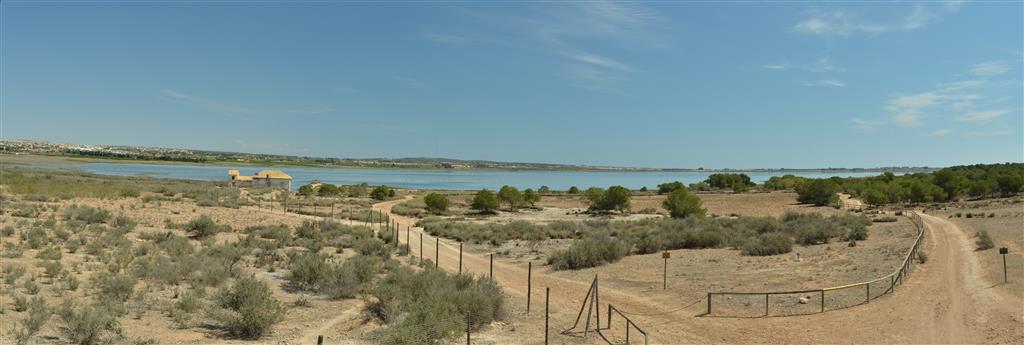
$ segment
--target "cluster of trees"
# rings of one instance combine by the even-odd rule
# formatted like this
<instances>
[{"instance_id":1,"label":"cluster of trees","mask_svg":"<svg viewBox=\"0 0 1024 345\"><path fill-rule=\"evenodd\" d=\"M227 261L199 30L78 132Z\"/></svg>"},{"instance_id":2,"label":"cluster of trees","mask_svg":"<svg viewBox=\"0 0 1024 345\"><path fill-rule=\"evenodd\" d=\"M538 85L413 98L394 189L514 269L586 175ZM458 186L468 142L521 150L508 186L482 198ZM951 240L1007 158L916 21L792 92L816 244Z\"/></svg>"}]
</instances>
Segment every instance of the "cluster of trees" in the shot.
<instances>
[{"instance_id":1,"label":"cluster of trees","mask_svg":"<svg viewBox=\"0 0 1024 345\"><path fill-rule=\"evenodd\" d=\"M480 190L471 201L470 208L478 211L482 213L493 213L499 208L502 203L508 205L509 210L514 211L516 208L526 206L534 207L536 203L541 200L541 195L530 187L521 192L515 187L505 185L496 193L486 189ZM542 186L541 190L549 190L546 186Z\"/></svg>"},{"instance_id":2,"label":"cluster of trees","mask_svg":"<svg viewBox=\"0 0 1024 345\"><path fill-rule=\"evenodd\" d=\"M736 192L745 192L755 185L751 180L749 176L745 174L719 173L711 174L706 180L707 184L712 188L717 189L730 189Z\"/></svg>"},{"instance_id":3,"label":"cluster of trees","mask_svg":"<svg viewBox=\"0 0 1024 345\"><path fill-rule=\"evenodd\" d=\"M424 197L424 202L428 211L435 214L441 214L448 210L449 200L445 195L436 192L432 192Z\"/></svg>"},{"instance_id":4,"label":"cluster of trees","mask_svg":"<svg viewBox=\"0 0 1024 345\"><path fill-rule=\"evenodd\" d=\"M607 190L597 187L588 188L584 193L585 198L589 204L590 211L615 211L624 212L630 210L630 204L631 192L628 188L621 186L610 186Z\"/></svg>"},{"instance_id":5,"label":"cluster of trees","mask_svg":"<svg viewBox=\"0 0 1024 345\"><path fill-rule=\"evenodd\" d=\"M983 198L1014 195L1024 191L1024 163L1007 163L1003 164L974 165L949 167L930 173L919 173L897 176L889 172L873 177L851 178L807 179L788 175L778 179L772 178L765 185L770 189L780 189L793 184L800 201L820 205L825 205L835 202L837 192L844 192L859 198L872 205L908 202L941 202L959 199L964 197Z\"/></svg>"}]
</instances>

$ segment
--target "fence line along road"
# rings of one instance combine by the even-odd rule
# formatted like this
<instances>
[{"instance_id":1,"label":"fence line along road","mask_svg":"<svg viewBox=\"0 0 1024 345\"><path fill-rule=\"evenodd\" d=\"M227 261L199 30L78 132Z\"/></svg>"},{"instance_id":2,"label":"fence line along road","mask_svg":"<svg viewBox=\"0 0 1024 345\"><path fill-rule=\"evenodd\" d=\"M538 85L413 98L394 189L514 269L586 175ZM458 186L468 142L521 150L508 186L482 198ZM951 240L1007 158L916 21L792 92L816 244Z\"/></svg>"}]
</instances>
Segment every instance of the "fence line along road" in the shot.
<instances>
[{"instance_id":1,"label":"fence line along road","mask_svg":"<svg viewBox=\"0 0 1024 345\"><path fill-rule=\"evenodd\" d=\"M918 233L911 248L904 258L900 267L891 273L873 280L838 286L804 290L784 291L740 292L723 291L707 293L707 308L705 316L729 316L727 315L713 315L713 297L718 296L741 295L764 295L764 313L762 317L771 316L770 305L770 297L777 295L812 294L818 294L820 307L818 308L817 313L826 311L826 293L836 291L864 287L865 291L863 302L854 305L868 303L873 299L880 297L886 294L891 294L896 286L901 285L913 264L913 260L919 249L923 239L924 226L919 214L910 210L906 215L917 229ZM873 297L871 291L871 284L884 283L880 294ZM841 309L854 306L841 306L829 310Z\"/></svg>"}]
</instances>

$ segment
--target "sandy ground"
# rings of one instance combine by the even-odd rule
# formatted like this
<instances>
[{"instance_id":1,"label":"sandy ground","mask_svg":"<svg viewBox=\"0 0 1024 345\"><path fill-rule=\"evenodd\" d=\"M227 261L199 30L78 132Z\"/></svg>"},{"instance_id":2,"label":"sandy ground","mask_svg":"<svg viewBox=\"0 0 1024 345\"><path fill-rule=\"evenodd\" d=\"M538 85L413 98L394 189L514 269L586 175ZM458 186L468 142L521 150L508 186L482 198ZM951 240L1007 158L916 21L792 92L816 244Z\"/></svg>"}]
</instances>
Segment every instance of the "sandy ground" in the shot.
<instances>
[{"instance_id":1,"label":"sandy ground","mask_svg":"<svg viewBox=\"0 0 1024 345\"><path fill-rule=\"evenodd\" d=\"M702 293L732 279L749 282L752 290L760 280L764 285L797 287L841 283L889 271L883 267L889 258L879 259L851 254L844 265L816 265L846 258L831 258L847 248L799 248L805 260L797 262L788 254L759 260L739 256L727 250L673 251L669 290L659 290L659 255L630 256L615 264L589 270L553 272L536 264L534 268L532 290L524 284L527 271L522 257L495 257L493 276L507 292L510 317L506 322L496 323L474 335L474 343L509 344L542 344L544 329L544 288L550 288L551 344L602 343L598 337L559 333L572 326L594 273L602 278L600 298L602 310L610 303L631 316L638 326L648 332L652 344L716 343L1023 343L1020 286L995 282L989 252L973 251L973 227L989 227L994 224L922 214L926 227L925 251L931 256L927 264L916 266L908 280L891 294L863 305L804 316L757 318L705 317ZM288 307L286 320L277 326L272 334L258 343L289 344L313 344L317 335L325 335L329 344L359 343L359 335L379 327L361 316L362 300L329 301L311 297L311 307ZM137 320L127 317L121 322L129 336L159 339L160 344L229 343L204 328L178 329L157 309ZM164 217L180 223L191 219L197 215L187 203L132 208L130 200L80 200L138 216L141 230L161 228ZM410 227L413 256L440 257L440 266L451 271L459 271L459 245L443 239L440 243L440 253L434 253L434 237L413 226L415 219L392 215L402 228ZM252 223L297 224L312 217L244 207L238 210L212 207L198 209L238 228ZM1018 204L1004 207L1006 216L976 220L982 222L999 222L1007 230L991 231L998 244L1005 241L1018 254L1021 244L1012 240L1014 233L1020 238L1022 218ZM462 271L488 276L488 251L469 247L462 257ZM256 270L257 276L272 283L275 296L289 306L302 296L281 290L282 272L272 273ZM871 243L871 238L858 248L865 253L902 253L895 241ZM2 323L8 326L23 316L10 310L9 294L1 302L8 311L0 316ZM785 203L783 207L752 206L746 212L776 213L779 208L802 207ZM617 318L607 334L615 340L623 336L622 320ZM56 325L48 325L41 334L49 342L57 341ZM812 273L798 280L786 280L787 273L795 271ZM375 204L376 209L387 211L402 199ZM750 193L758 197L790 198L783 193ZM34 251L27 250L21 260L31 269ZM65 254L66 261L85 261L84 254ZM1011 270L1011 280L1022 282L1024 270ZM889 224L894 238L906 232L896 224ZM532 299L532 311L527 315L524 302L528 293ZM422 254L419 249L419 234L425 239ZM80 278L86 287L88 272ZM817 211L832 208L808 208ZM57 302L58 296L47 296ZM793 303L781 300L775 304Z\"/></svg>"},{"instance_id":2,"label":"sandy ground","mask_svg":"<svg viewBox=\"0 0 1024 345\"><path fill-rule=\"evenodd\" d=\"M700 198L709 215L728 216L732 215L749 216L779 216L786 212L815 212L827 215L841 212L830 207L820 207L798 204L795 192L778 191L776 192L754 193L734 193L726 192L704 193L696 193ZM571 209L586 209L586 204L582 196L576 195L559 195L555 196L544 196L537 206ZM631 198L631 208L634 213L646 209L652 209L660 213L666 212L662 207L662 203L665 199L665 195L636 195Z\"/></svg>"},{"instance_id":3,"label":"sandy ground","mask_svg":"<svg viewBox=\"0 0 1024 345\"><path fill-rule=\"evenodd\" d=\"M601 302L614 304L617 308L632 313L634 321L649 332L651 343L671 344L720 342L725 343L998 343L1019 343L1024 341L1020 298L991 289L993 285L980 271L977 258L972 254L967 236L954 224L942 218L922 214L926 230L925 250L932 256L927 264L919 265L904 284L898 287L893 294L864 305L817 314L776 318L733 318L701 317L706 306L683 296L665 299L650 293L650 288L633 288L604 285L601 289ZM533 289L529 292L536 302L544 299L544 291L539 287L551 287L552 329L561 330L571 327L590 280L568 277L542 269L533 271ZM527 273L522 265L499 260L495 261L493 275L513 300L525 298L528 290L522 282ZM445 241L440 244L440 253L434 252L434 246L426 245L421 255L417 245L420 229L414 228L413 255L439 256L442 268L459 270L459 248ZM517 344L539 343L538 318L532 316L519 321L519 328L531 331L535 339L525 339L516 334L501 335L501 330L494 330L493 337ZM488 257L479 253L463 253L462 269L477 274L488 274ZM597 342L596 338L584 339L558 334L553 342ZM411 226L413 220L395 215L395 219L403 226ZM394 201L374 206L388 211ZM428 234L422 234L426 244L436 240ZM610 332L622 332L613 327Z\"/></svg>"}]
</instances>

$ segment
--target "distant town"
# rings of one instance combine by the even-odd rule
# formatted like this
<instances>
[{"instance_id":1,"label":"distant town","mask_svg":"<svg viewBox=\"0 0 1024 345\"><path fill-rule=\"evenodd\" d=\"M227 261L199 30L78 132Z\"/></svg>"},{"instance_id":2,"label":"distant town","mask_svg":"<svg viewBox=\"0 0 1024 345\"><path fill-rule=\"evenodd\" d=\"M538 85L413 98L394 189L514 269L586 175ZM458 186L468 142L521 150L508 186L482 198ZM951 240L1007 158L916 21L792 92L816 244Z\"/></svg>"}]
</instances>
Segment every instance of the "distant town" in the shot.
<instances>
[{"instance_id":1,"label":"distant town","mask_svg":"<svg viewBox=\"0 0 1024 345\"><path fill-rule=\"evenodd\" d=\"M336 158L229 152L174 148L165 148L134 146L96 145L30 140L0 140L0 154L30 154L128 161L145 161L178 162L205 164L220 164L280 166L334 167L397 168L426 169L471 170L491 169L496 170L591 171L709 171L720 172L737 171L752 172L765 171L784 172L788 171L797 172L817 171L826 172L881 172L908 173L934 171L936 167L905 167L842 168L832 167L804 169L774 168L670 168L626 167L493 161L419 157L401 158Z\"/></svg>"}]
</instances>

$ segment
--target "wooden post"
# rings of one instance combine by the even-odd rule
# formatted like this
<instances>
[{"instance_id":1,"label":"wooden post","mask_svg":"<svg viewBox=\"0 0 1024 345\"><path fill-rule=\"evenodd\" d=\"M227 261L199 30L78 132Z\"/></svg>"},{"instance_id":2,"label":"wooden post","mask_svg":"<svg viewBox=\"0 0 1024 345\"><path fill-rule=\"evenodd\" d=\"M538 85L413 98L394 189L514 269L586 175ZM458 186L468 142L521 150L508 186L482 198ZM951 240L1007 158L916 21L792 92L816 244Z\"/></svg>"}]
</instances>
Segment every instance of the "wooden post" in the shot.
<instances>
[{"instance_id":1,"label":"wooden post","mask_svg":"<svg viewBox=\"0 0 1024 345\"><path fill-rule=\"evenodd\" d=\"M667 256L663 256L664 260L663 271L663 290L667 290L667 262L668 258Z\"/></svg>"},{"instance_id":2,"label":"wooden post","mask_svg":"<svg viewBox=\"0 0 1024 345\"><path fill-rule=\"evenodd\" d=\"M528 278L527 276L528 283L527 290L527 294L526 313L529 314L530 310L531 302L532 280L532 261L528 263Z\"/></svg>"},{"instance_id":3,"label":"wooden post","mask_svg":"<svg viewBox=\"0 0 1024 345\"><path fill-rule=\"evenodd\" d=\"M463 243L460 242L459 247L459 274L461 274L463 269Z\"/></svg>"},{"instance_id":4,"label":"wooden post","mask_svg":"<svg viewBox=\"0 0 1024 345\"><path fill-rule=\"evenodd\" d=\"M548 334L549 326L549 306L550 288L546 286L545 295L545 323L544 340L544 344L547 345L549 338Z\"/></svg>"},{"instance_id":5,"label":"wooden post","mask_svg":"<svg viewBox=\"0 0 1024 345\"><path fill-rule=\"evenodd\" d=\"M492 281L493 279L493 263L494 253L490 254L489 267L489 277Z\"/></svg>"},{"instance_id":6,"label":"wooden post","mask_svg":"<svg viewBox=\"0 0 1024 345\"><path fill-rule=\"evenodd\" d=\"M825 290L823 289L821 290L820 291L821 302L820 307L820 312L824 312L825 310Z\"/></svg>"},{"instance_id":7,"label":"wooden post","mask_svg":"<svg viewBox=\"0 0 1024 345\"><path fill-rule=\"evenodd\" d=\"M423 234L422 232L420 234L419 253L420 261L419 263L422 267L422 262L424 258L423 249Z\"/></svg>"},{"instance_id":8,"label":"wooden post","mask_svg":"<svg viewBox=\"0 0 1024 345\"><path fill-rule=\"evenodd\" d=\"M765 296L765 316L767 317L769 314L769 294L766 293Z\"/></svg>"},{"instance_id":9,"label":"wooden post","mask_svg":"<svg viewBox=\"0 0 1024 345\"><path fill-rule=\"evenodd\" d=\"M866 283L868 284L865 284L866 288L866 303L869 303L870 301L870 283Z\"/></svg>"},{"instance_id":10,"label":"wooden post","mask_svg":"<svg viewBox=\"0 0 1024 345\"><path fill-rule=\"evenodd\" d=\"M626 323L625 340L625 344L629 345L631 323L628 319Z\"/></svg>"},{"instance_id":11,"label":"wooden post","mask_svg":"<svg viewBox=\"0 0 1024 345\"><path fill-rule=\"evenodd\" d=\"M469 315L467 313L466 322L466 343L467 345L471 345L471 340L470 335L471 327L470 329L471 324Z\"/></svg>"},{"instance_id":12,"label":"wooden post","mask_svg":"<svg viewBox=\"0 0 1024 345\"><path fill-rule=\"evenodd\" d=\"M712 293L709 292L707 295L707 310L706 315L710 315L712 311Z\"/></svg>"},{"instance_id":13,"label":"wooden post","mask_svg":"<svg viewBox=\"0 0 1024 345\"><path fill-rule=\"evenodd\" d=\"M407 238L406 244L410 247L410 252L411 250L410 233L411 226L407 226Z\"/></svg>"},{"instance_id":14,"label":"wooden post","mask_svg":"<svg viewBox=\"0 0 1024 345\"><path fill-rule=\"evenodd\" d=\"M435 268L439 268L439 238L437 237L435 237Z\"/></svg>"},{"instance_id":15,"label":"wooden post","mask_svg":"<svg viewBox=\"0 0 1024 345\"><path fill-rule=\"evenodd\" d=\"M323 343L323 337L322 335L318 335L317 340L317 345L322 345Z\"/></svg>"}]
</instances>

